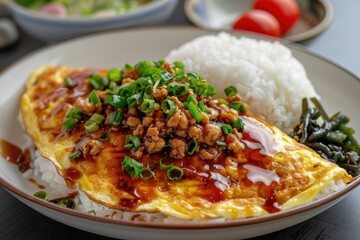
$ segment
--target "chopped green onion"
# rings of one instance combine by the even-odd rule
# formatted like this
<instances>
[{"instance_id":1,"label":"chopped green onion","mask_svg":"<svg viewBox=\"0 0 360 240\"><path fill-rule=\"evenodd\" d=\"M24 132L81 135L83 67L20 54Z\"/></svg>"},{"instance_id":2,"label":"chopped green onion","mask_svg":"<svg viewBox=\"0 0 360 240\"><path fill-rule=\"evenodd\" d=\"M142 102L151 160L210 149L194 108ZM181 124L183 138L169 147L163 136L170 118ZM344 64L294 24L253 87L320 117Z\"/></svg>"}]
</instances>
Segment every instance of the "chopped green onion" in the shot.
<instances>
[{"instance_id":1,"label":"chopped green onion","mask_svg":"<svg viewBox=\"0 0 360 240\"><path fill-rule=\"evenodd\" d=\"M187 99L187 103L193 102L195 105L197 101L193 95L189 95Z\"/></svg>"},{"instance_id":2,"label":"chopped green onion","mask_svg":"<svg viewBox=\"0 0 360 240\"><path fill-rule=\"evenodd\" d=\"M187 85L183 84L175 83L173 83L168 85L168 91L172 93L173 95L178 96L182 96L188 93L189 89L189 87Z\"/></svg>"},{"instance_id":3,"label":"chopped green onion","mask_svg":"<svg viewBox=\"0 0 360 240\"><path fill-rule=\"evenodd\" d=\"M97 122L92 121L88 121L85 125L85 130L88 132L94 132L99 129L99 124L95 123Z\"/></svg>"},{"instance_id":4,"label":"chopped green onion","mask_svg":"<svg viewBox=\"0 0 360 240\"><path fill-rule=\"evenodd\" d=\"M188 104L188 108L191 114L195 119L198 123L202 121L203 117L200 110L195 106L193 102L191 102Z\"/></svg>"},{"instance_id":5,"label":"chopped green onion","mask_svg":"<svg viewBox=\"0 0 360 240\"><path fill-rule=\"evenodd\" d=\"M154 177L154 173L150 168L146 168L140 173L140 177L144 180L148 180Z\"/></svg>"},{"instance_id":6,"label":"chopped green onion","mask_svg":"<svg viewBox=\"0 0 360 240\"><path fill-rule=\"evenodd\" d=\"M48 195L46 191L40 191L36 192L32 195L36 197L47 201L48 199Z\"/></svg>"},{"instance_id":7,"label":"chopped green onion","mask_svg":"<svg viewBox=\"0 0 360 240\"><path fill-rule=\"evenodd\" d=\"M195 79L193 80L198 80L199 79L199 75L197 73L193 72L190 72L185 75L189 78Z\"/></svg>"},{"instance_id":8,"label":"chopped green onion","mask_svg":"<svg viewBox=\"0 0 360 240\"><path fill-rule=\"evenodd\" d=\"M176 62L173 62L174 67L177 68L183 69L185 66L185 64L184 63L179 61L174 61Z\"/></svg>"},{"instance_id":9,"label":"chopped green onion","mask_svg":"<svg viewBox=\"0 0 360 240\"><path fill-rule=\"evenodd\" d=\"M133 68L133 66L129 64L125 64L125 66L124 67L128 70L132 70Z\"/></svg>"},{"instance_id":10,"label":"chopped green onion","mask_svg":"<svg viewBox=\"0 0 360 240\"><path fill-rule=\"evenodd\" d=\"M348 136L344 133L338 130L334 131L332 131L328 132L326 136L325 137L326 140L337 144L342 144L343 142L347 137Z\"/></svg>"},{"instance_id":11,"label":"chopped green onion","mask_svg":"<svg viewBox=\"0 0 360 240\"><path fill-rule=\"evenodd\" d=\"M94 113L90 118L88 121L90 121L94 122L98 124L101 124L105 119L103 115L96 113Z\"/></svg>"},{"instance_id":12,"label":"chopped green onion","mask_svg":"<svg viewBox=\"0 0 360 240\"><path fill-rule=\"evenodd\" d=\"M173 161L172 159L162 158L160 160L160 169L165 170L166 170L172 167L173 165Z\"/></svg>"},{"instance_id":13,"label":"chopped green onion","mask_svg":"<svg viewBox=\"0 0 360 240\"><path fill-rule=\"evenodd\" d=\"M165 70L166 71L161 72L160 75L161 79L164 84L167 84L172 81L173 77L169 72Z\"/></svg>"},{"instance_id":14,"label":"chopped green onion","mask_svg":"<svg viewBox=\"0 0 360 240\"><path fill-rule=\"evenodd\" d=\"M222 141L216 141L216 145L220 147L226 147L226 143Z\"/></svg>"},{"instance_id":15,"label":"chopped green onion","mask_svg":"<svg viewBox=\"0 0 360 240\"><path fill-rule=\"evenodd\" d=\"M233 124L233 127L237 129L241 132L243 131L245 126L243 121L242 120L238 118L238 119L235 120Z\"/></svg>"},{"instance_id":16,"label":"chopped green onion","mask_svg":"<svg viewBox=\"0 0 360 240\"><path fill-rule=\"evenodd\" d=\"M78 121L74 118L70 118L66 119L63 123L64 128L68 131L70 131L76 126L77 122Z\"/></svg>"},{"instance_id":17,"label":"chopped green onion","mask_svg":"<svg viewBox=\"0 0 360 240\"><path fill-rule=\"evenodd\" d=\"M233 96L237 94L237 90L234 86L230 86L224 89L226 96L230 96L229 97Z\"/></svg>"},{"instance_id":18,"label":"chopped green onion","mask_svg":"<svg viewBox=\"0 0 360 240\"><path fill-rule=\"evenodd\" d=\"M159 59L161 60L155 61L153 62L156 67L159 68L166 62L164 59Z\"/></svg>"},{"instance_id":19,"label":"chopped green onion","mask_svg":"<svg viewBox=\"0 0 360 240\"><path fill-rule=\"evenodd\" d=\"M121 124L123 120L124 116L124 113L119 111L115 111L111 113L109 121L109 124L112 125L116 126Z\"/></svg>"},{"instance_id":20,"label":"chopped green onion","mask_svg":"<svg viewBox=\"0 0 360 240\"><path fill-rule=\"evenodd\" d=\"M89 98L88 98L90 103L95 106L101 104L101 103L100 99L95 90L92 90L90 94L89 93Z\"/></svg>"},{"instance_id":21,"label":"chopped green onion","mask_svg":"<svg viewBox=\"0 0 360 240\"><path fill-rule=\"evenodd\" d=\"M89 213L88 214L92 215L96 215L96 211L95 210L91 210L87 212Z\"/></svg>"},{"instance_id":22,"label":"chopped green onion","mask_svg":"<svg viewBox=\"0 0 360 240\"><path fill-rule=\"evenodd\" d=\"M155 100L148 99L144 99L143 103L142 104L142 112L145 112L143 113L148 114L153 111L153 110L155 106Z\"/></svg>"},{"instance_id":23,"label":"chopped green onion","mask_svg":"<svg viewBox=\"0 0 360 240\"><path fill-rule=\"evenodd\" d=\"M95 73L90 74L88 78L89 83L90 83L93 88L93 89L98 90L102 90L104 86L101 85L100 80L101 79L100 75L94 72Z\"/></svg>"},{"instance_id":24,"label":"chopped green onion","mask_svg":"<svg viewBox=\"0 0 360 240\"><path fill-rule=\"evenodd\" d=\"M208 85L206 89L206 91L201 95L208 96L214 96L217 92L215 88L213 86L209 85Z\"/></svg>"},{"instance_id":25,"label":"chopped green onion","mask_svg":"<svg viewBox=\"0 0 360 240\"><path fill-rule=\"evenodd\" d=\"M68 159L73 160L77 158L81 155L81 150L80 152L79 150L75 152L68 157L70 158Z\"/></svg>"},{"instance_id":26,"label":"chopped green onion","mask_svg":"<svg viewBox=\"0 0 360 240\"><path fill-rule=\"evenodd\" d=\"M152 98L153 90L153 86L151 85L149 85L145 88L143 97L147 99Z\"/></svg>"},{"instance_id":27,"label":"chopped green onion","mask_svg":"<svg viewBox=\"0 0 360 240\"><path fill-rule=\"evenodd\" d=\"M147 69L152 67L152 66L151 62L146 61L142 61L138 63L135 66L136 71L141 74L143 74Z\"/></svg>"},{"instance_id":28,"label":"chopped green onion","mask_svg":"<svg viewBox=\"0 0 360 240\"><path fill-rule=\"evenodd\" d=\"M65 86L72 88L75 86L76 86L76 85L70 77L66 77L65 79L64 77L64 82Z\"/></svg>"},{"instance_id":29,"label":"chopped green onion","mask_svg":"<svg viewBox=\"0 0 360 240\"><path fill-rule=\"evenodd\" d=\"M133 178L140 176L143 170L142 164L134 159L130 158L132 157L125 156L124 161L123 159L122 165L125 171Z\"/></svg>"},{"instance_id":30,"label":"chopped green onion","mask_svg":"<svg viewBox=\"0 0 360 240\"><path fill-rule=\"evenodd\" d=\"M73 209L76 207L76 203L75 203L74 199L70 198L66 199L64 199L60 201L57 203L56 204L60 206L68 208Z\"/></svg>"},{"instance_id":31,"label":"chopped green onion","mask_svg":"<svg viewBox=\"0 0 360 240\"><path fill-rule=\"evenodd\" d=\"M225 100L221 98L217 100L220 104L228 105L228 102Z\"/></svg>"},{"instance_id":32,"label":"chopped green onion","mask_svg":"<svg viewBox=\"0 0 360 240\"><path fill-rule=\"evenodd\" d=\"M169 99L165 99L167 100L162 101L161 106L162 111L167 115L167 119L171 118L173 115L176 109L175 103L171 100Z\"/></svg>"},{"instance_id":33,"label":"chopped green onion","mask_svg":"<svg viewBox=\"0 0 360 240\"><path fill-rule=\"evenodd\" d=\"M127 99L127 103L129 107L134 107L141 103L142 98L141 95L142 94L135 94L133 95Z\"/></svg>"},{"instance_id":34,"label":"chopped green onion","mask_svg":"<svg viewBox=\"0 0 360 240\"><path fill-rule=\"evenodd\" d=\"M127 135L126 138L125 143L125 147L129 149L134 149L135 152L139 147L141 144L141 143L140 139L136 136L131 135Z\"/></svg>"},{"instance_id":35,"label":"chopped green onion","mask_svg":"<svg viewBox=\"0 0 360 240\"><path fill-rule=\"evenodd\" d=\"M227 124L223 124L225 125L221 126L221 128L224 134L227 135L231 133L232 132L232 128L231 125Z\"/></svg>"},{"instance_id":36,"label":"chopped green onion","mask_svg":"<svg viewBox=\"0 0 360 240\"><path fill-rule=\"evenodd\" d=\"M108 73L107 76L110 81L114 82L118 82L122 80L123 78L123 71L119 70L121 69L113 68L115 69L111 69Z\"/></svg>"},{"instance_id":37,"label":"chopped green onion","mask_svg":"<svg viewBox=\"0 0 360 240\"><path fill-rule=\"evenodd\" d=\"M171 166L171 167L167 169L167 178L172 181L176 181L181 179L183 177L184 173L183 169L179 167L175 166Z\"/></svg>"},{"instance_id":38,"label":"chopped green onion","mask_svg":"<svg viewBox=\"0 0 360 240\"><path fill-rule=\"evenodd\" d=\"M201 100L201 102L200 100L198 106L201 111L207 113L209 113L210 110L208 108L205 104L204 101Z\"/></svg>"},{"instance_id":39,"label":"chopped green onion","mask_svg":"<svg viewBox=\"0 0 360 240\"><path fill-rule=\"evenodd\" d=\"M152 170L154 170L158 165L158 164L155 160L151 160L147 163L147 167Z\"/></svg>"},{"instance_id":40,"label":"chopped green onion","mask_svg":"<svg viewBox=\"0 0 360 240\"><path fill-rule=\"evenodd\" d=\"M89 79L89 81L93 89L100 90L101 88L100 84L94 79Z\"/></svg>"},{"instance_id":41,"label":"chopped green onion","mask_svg":"<svg viewBox=\"0 0 360 240\"><path fill-rule=\"evenodd\" d=\"M66 118L75 118L73 119L81 120L82 116L82 115L79 109L75 107L73 108L67 113Z\"/></svg>"},{"instance_id":42,"label":"chopped green onion","mask_svg":"<svg viewBox=\"0 0 360 240\"><path fill-rule=\"evenodd\" d=\"M242 102L234 101L235 102L231 102L230 107L234 109L240 113L244 112L245 110L245 106Z\"/></svg>"},{"instance_id":43,"label":"chopped green onion","mask_svg":"<svg viewBox=\"0 0 360 240\"><path fill-rule=\"evenodd\" d=\"M193 141L190 142L188 146L187 152L189 155L193 155L195 152L197 148L198 144L197 142L193 140Z\"/></svg>"},{"instance_id":44,"label":"chopped green onion","mask_svg":"<svg viewBox=\"0 0 360 240\"><path fill-rule=\"evenodd\" d=\"M116 108L126 108L127 104L127 102L125 98L118 95L108 95L110 96L106 96L106 101L112 106Z\"/></svg>"},{"instance_id":45,"label":"chopped green onion","mask_svg":"<svg viewBox=\"0 0 360 240\"><path fill-rule=\"evenodd\" d=\"M103 142L108 142L110 138L110 134L108 132L105 132L101 133L98 139Z\"/></svg>"}]
</instances>

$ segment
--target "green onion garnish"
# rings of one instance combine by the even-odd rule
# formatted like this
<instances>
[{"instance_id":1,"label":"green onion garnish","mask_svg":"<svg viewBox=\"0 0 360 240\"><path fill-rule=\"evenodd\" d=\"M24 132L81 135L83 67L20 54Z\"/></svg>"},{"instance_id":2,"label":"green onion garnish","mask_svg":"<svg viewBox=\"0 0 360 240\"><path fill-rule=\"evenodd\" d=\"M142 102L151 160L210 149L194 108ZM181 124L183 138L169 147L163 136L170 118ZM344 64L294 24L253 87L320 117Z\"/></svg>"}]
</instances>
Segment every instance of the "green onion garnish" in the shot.
<instances>
[{"instance_id":1,"label":"green onion garnish","mask_svg":"<svg viewBox=\"0 0 360 240\"><path fill-rule=\"evenodd\" d=\"M200 110L199 110L197 106L195 106L193 102L191 102L188 104L188 108L191 114L199 124L203 118L203 117Z\"/></svg>"},{"instance_id":2,"label":"green onion garnish","mask_svg":"<svg viewBox=\"0 0 360 240\"><path fill-rule=\"evenodd\" d=\"M86 122L85 126L85 130L88 132L94 132L99 129L99 124L95 123L97 122L91 121L87 121L89 122Z\"/></svg>"},{"instance_id":3,"label":"green onion garnish","mask_svg":"<svg viewBox=\"0 0 360 240\"><path fill-rule=\"evenodd\" d=\"M132 157L125 156L124 161L123 159L122 165L125 171L133 178L140 176L143 170L142 164L134 159L130 158Z\"/></svg>"},{"instance_id":4,"label":"green onion garnish","mask_svg":"<svg viewBox=\"0 0 360 240\"><path fill-rule=\"evenodd\" d=\"M78 121L74 118L70 118L66 119L63 123L64 128L68 131L70 131L76 126L77 122Z\"/></svg>"},{"instance_id":5,"label":"green onion garnish","mask_svg":"<svg viewBox=\"0 0 360 240\"><path fill-rule=\"evenodd\" d=\"M124 67L128 70L132 70L133 68L133 66L129 64L125 64L125 66Z\"/></svg>"},{"instance_id":6,"label":"green onion garnish","mask_svg":"<svg viewBox=\"0 0 360 240\"><path fill-rule=\"evenodd\" d=\"M140 177L144 180L148 180L154 177L154 173L150 168L146 168L140 173Z\"/></svg>"},{"instance_id":7,"label":"green onion garnish","mask_svg":"<svg viewBox=\"0 0 360 240\"><path fill-rule=\"evenodd\" d=\"M190 142L187 149L187 153L190 155L193 155L195 152L197 148L198 144L197 142L193 140L193 141Z\"/></svg>"},{"instance_id":8,"label":"green onion garnish","mask_svg":"<svg viewBox=\"0 0 360 240\"><path fill-rule=\"evenodd\" d=\"M96 113L94 113L90 118L88 121L90 121L94 122L98 124L101 124L105 119L103 115Z\"/></svg>"},{"instance_id":9,"label":"green onion garnish","mask_svg":"<svg viewBox=\"0 0 360 240\"><path fill-rule=\"evenodd\" d=\"M233 124L233 127L237 129L241 132L244 131L245 124L244 123L241 119L239 119L239 118L235 120Z\"/></svg>"},{"instance_id":10,"label":"green onion garnish","mask_svg":"<svg viewBox=\"0 0 360 240\"><path fill-rule=\"evenodd\" d=\"M102 90L103 88L103 86L99 83L101 82L99 82L101 78L100 75L94 72L95 73L90 74L88 78L88 80L91 85L93 89L98 90Z\"/></svg>"},{"instance_id":11,"label":"green onion garnish","mask_svg":"<svg viewBox=\"0 0 360 240\"><path fill-rule=\"evenodd\" d=\"M70 110L66 115L66 118L73 118L79 120L81 120L82 116L82 115L79 109L75 107L71 109Z\"/></svg>"},{"instance_id":12,"label":"green onion garnish","mask_svg":"<svg viewBox=\"0 0 360 240\"><path fill-rule=\"evenodd\" d=\"M64 82L65 86L72 88L75 86L76 86L76 85L70 77L66 77L65 79L64 77Z\"/></svg>"},{"instance_id":13,"label":"green onion garnish","mask_svg":"<svg viewBox=\"0 0 360 240\"><path fill-rule=\"evenodd\" d=\"M153 62L156 67L159 68L166 62L164 59L159 59L161 60L155 61Z\"/></svg>"},{"instance_id":14,"label":"green onion garnish","mask_svg":"<svg viewBox=\"0 0 360 240\"><path fill-rule=\"evenodd\" d=\"M110 96L106 96L106 101L112 106L116 108L126 108L127 104L127 102L125 98L118 95L108 95Z\"/></svg>"},{"instance_id":15,"label":"green onion garnish","mask_svg":"<svg viewBox=\"0 0 360 240\"><path fill-rule=\"evenodd\" d=\"M173 166L173 161L172 159L162 158L160 160L160 169L165 170L166 170Z\"/></svg>"},{"instance_id":16,"label":"green onion garnish","mask_svg":"<svg viewBox=\"0 0 360 240\"><path fill-rule=\"evenodd\" d=\"M141 143L140 139L136 136L131 135L127 135L126 138L125 143L125 147L129 149L134 149L135 152L139 147L141 144Z\"/></svg>"},{"instance_id":17,"label":"green onion garnish","mask_svg":"<svg viewBox=\"0 0 360 240\"><path fill-rule=\"evenodd\" d=\"M103 142L108 142L110 138L110 134L108 132L105 132L101 133L98 139Z\"/></svg>"},{"instance_id":18,"label":"green onion garnish","mask_svg":"<svg viewBox=\"0 0 360 240\"><path fill-rule=\"evenodd\" d=\"M234 86L230 86L224 89L226 96L230 96L229 97L233 96L237 94L237 90Z\"/></svg>"},{"instance_id":19,"label":"green onion garnish","mask_svg":"<svg viewBox=\"0 0 360 240\"><path fill-rule=\"evenodd\" d=\"M88 214L92 215L96 215L96 211L95 210L91 210L87 212L89 213Z\"/></svg>"},{"instance_id":20,"label":"green onion garnish","mask_svg":"<svg viewBox=\"0 0 360 240\"><path fill-rule=\"evenodd\" d=\"M160 75L161 79L164 84L167 84L172 81L173 77L169 72L165 70L166 71L161 72Z\"/></svg>"},{"instance_id":21,"label":"green onion garnish","mask_svg":"<svg viewBox=\"0 0 360 240\"><path fill-rule=\"evenodd\" d=\"M95 106L101 104L101 103L100 99L95 90L92 90L90 94L89 93L89 98L88 98L90 103Z\"/></svg>"},{"instance_id":22,"label":"green onion garnish","mask_svg":"<svg viewBox=\"0 0 360 240\"><path fill-rule=\"evenodd\" d=\"M171 167L167 169L167 178L172 181L176 181L181 179L183 177L184 173L183 169L179 167L175 166L171 166Z\"/></svg>"},{"instance_id":23,"label":"green onion garnish","mask_svg":"<svg viewBox=\"0 0 360 240\"><path fill-rule=\"evenodd\" d=\"M235 102L231 102L230 107L234 109L240 113L244 112L245 108L245 106L242 102L234 101Z\"/></svg>"},{"instance_id":24,"label":"green onion garnish","mask_svg":"<svg viewBox=\"0 0 360 240\"><path fill-rule=\"evenodd\" d=\"M129 107L134 107L141 103L142 98L141 95L142 94L135 94L133 95L127 99L127 103Z\"/></svg>"},{"instance_id":25,"label":"green onion garnish","mask_svg":"<svg viewBox=\"0 0 360 240\"><path fill-rule=\"evenodd\" d=\"M152 85L148 85L144 90L143 94L143 98L145 99L149 99L152 98L153 91L153 87Z\"/></svg>"},{"instance_id":26,"label":"green onion garnish","mask_svg":"<svg viewBox=\"0 0 360 240\"><path fill-rule=\"evenodd\" d=\"M77 158L81 155L81 150L80 152L79 150L75 152L68 157L70 158L68 159L73 160Z\"/></svg>"},{"instance_id":27,"label":"green onion garnish","mask_svg":"<svg viewBox=\"0 0 360 240\"><path fill-rule=\"evenodd\" d=\"M186 77L187 75L187 77L192 79L197 80L199 79L199 75L197 73L193 72L188 72L190 73L187 73Z\"/></svg>"},{"instance_id":28,"label":"green onion garnish","mask_svg":"<svg viewBox=\"0 0 360 240\"><path fill-rule=\"evenodd\" d=\"M182 96L188 93L189 89L189 87L187 85L183 84L175 83L173 83L168 85L168 91L172 93L173 95L178 96Z\"/></svg>"},{"instance_id":29,"label":"green onion garnish","mask_svg":"<svg viewBox=\"0 0 360 240\"><path fill-rule=\"evenodd\" d=\"M46 191L40 191L36 192L32 195L36 197L47 201L48 199L48 195Z\"/></svg>"},{"instance_id":30,"label":"green onion garnish","mask_svg":"<svg viewBox=\"0 0 360 240\"><path fill-rule=\"evenodd\" d=\"M161 106L162 111L167 115L167 119L171 118L173 115L176 109L176 105L175 104L172 100L168 99L165 99L167 100L162 101Z\"/></svg>"},{"instance_id":31,"label":"green onion garnish","mask_svg":"<svg viewBox=\"0 0 360 240\"><path fill-rule=\"evenodd\" d=\"M141 74L142 74L148 69L152 67L152 66L151 62L146 61L142 61L138 63L135 66L136 71Z\"/></svg>"},{"instance_id":32,"label":"green onion garnish","mask_svg":"<svg viewBox=\"0 0 360 240\"><path fill-rule=\"evenodd\" d=\"M224 134L227 135L231 133L232 132L232 128L231 125L227 124L225 124L221 126L221 128Z\"/></svg>"},{"instance_id":33,"label":"green onion garnish","mask_svg":"<svg viewBox=\"0 0 360 240\"><path fill-rule=\"evenodd\" d=\"M221 98L217 100L220 104L228 105L228 102L225 100Z\"/></svg>"},{"instance_id":34,"label":"green onion garnish","mask_svg":"<svg viewBox=\"0 0 360 240\"><path fill-rule=\"evenodd\" d=\"M124 113L119 111L115 111L111 113L109 121L109 124L112 125L116 126L121 124L123 120L124 116Z\"/></svg>"},{"instance_id":35,"label":"green onion garnish","mask_svg":"<svg viewBox=\"0 0 360 240\"><path fill-rule=\"evenodd\" d=\"M222 141L216 141L216 145L222 147L226 147L226 143Z\"/></svg>"},{"instance_id":36,"label":"green onion garnish","mask_svg":"<svg viewBox=\"0 0 360 240\"><path fill-rule=\"evenodd\" d=\"M57 205L68 208L73 209L76 207L76 203L75 203L74 199L70 198L66 199L64 199L56 203Z\"/></svg>"},{"instance_id":37,"label":"green onion garnish","mask_svg":"<svg viewBox=\"0 0 360 240\"><path fill-rule=\"evenodd\" d=\"M123 78L123 71L120 70L120 69L114 68L116 69L112 69L108 72L107 76L110 81L114 82L118 82L122 80Z\"/></svg>"},{"instance_id":38,"label":"green onion garnish","mask_svg":"<svg viewBox=\"0 0 360 240\"><path fill-rule=\"evenodd\" d=\"M148 99L144 99L143 103L142 104L142 112L145 112L143 113L148 114L153 111L153 110L155 106L155 100Z\"/></svg>"},{"instance_id":39,"label":"green onion garnish","mask_svg":"<svg viewBox=\"0 0 360 240\"><path fill-rule=\"evenodd\" d=\"M158 164L155 160L151 160L147 163L147 167L152 170L154 170L158 165Z\"/></svg>"},{"instance_id":40,"label":"green onion garnish","mask_svg":"<svg viewBox=\"0 0 360 240\"><path fill-rule=\"evenodd\" d=\"M185 64L184 63L179 61L174 61L176 62L173 62L174 67L177 68L183 69L185 66Z\"/></svg>"},{"instance_id":41,"label":"green onion garnish","mask_svg":"<svg viewBox=\"0 0 360 240\"><path fill-rule=\"evenodd\" d=\"M209 113L210 110L208 108L204 103L202 100L200 101L199 102L198 106L201 111L207 113Z\"/></svg>"}]
</instances>

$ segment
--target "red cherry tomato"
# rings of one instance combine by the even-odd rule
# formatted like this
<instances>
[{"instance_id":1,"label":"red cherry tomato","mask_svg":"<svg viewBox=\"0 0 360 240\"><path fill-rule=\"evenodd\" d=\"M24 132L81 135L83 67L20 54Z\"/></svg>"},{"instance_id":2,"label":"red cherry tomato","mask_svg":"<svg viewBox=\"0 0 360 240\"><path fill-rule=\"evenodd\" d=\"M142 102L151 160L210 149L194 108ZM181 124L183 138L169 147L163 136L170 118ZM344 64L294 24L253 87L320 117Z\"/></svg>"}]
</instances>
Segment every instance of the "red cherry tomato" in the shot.
<instances>
[{"instance_id":1,"label":"red cherry tomato","mask_svg":"<svg viewBox=\"0 0 360 240\"><path fill-rule=\"evenodd\" d=\"M281 34L280 25L276 18L269 13L265 11L261 10L249 10L240 16L240 17L233 25L233 29L236 30L244 30L268 35L276 37L279 37Z\"/></svg>"},{"instance_id":2,"label":"red cherry tomato","mask_svg":"<svg viewBox=\"0 0 360 240\"><path fill-rule=\"evenodd\" d=\"M263 10L268 12L272 14L279 22L281 29L281 33L284 34L289 31L299 18L300 16L300 12L299 7L296 1L297 0L255 0L253 7L255 9Z\"/></svg>"}]
</instances>

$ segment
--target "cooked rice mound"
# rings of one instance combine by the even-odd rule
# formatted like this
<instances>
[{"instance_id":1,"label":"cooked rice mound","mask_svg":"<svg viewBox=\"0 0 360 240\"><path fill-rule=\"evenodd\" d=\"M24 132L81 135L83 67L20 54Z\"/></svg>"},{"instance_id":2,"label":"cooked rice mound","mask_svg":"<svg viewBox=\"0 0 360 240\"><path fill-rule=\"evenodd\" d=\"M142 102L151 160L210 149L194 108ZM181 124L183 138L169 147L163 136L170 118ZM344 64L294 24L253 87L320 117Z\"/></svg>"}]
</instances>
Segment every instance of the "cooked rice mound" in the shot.
<instances>
[{"instance_id":1,"label":"cooked rice mound","mask_svg":"<svg viewBox=\"0 0 360 240\"><path fill-rule=\"evenodd\" d=\"M171 51L167 58L169 62L180 61L184 61L187 71L193 71L202 75L217 89L223 89L228 86L232 85L236 87L243 99L250 107L252 113L262 118L286 132L296 124L301 112L301 99L305 97L319 97L315 91L307 75L303 66L299 61L295 59L290 50L285 46L278 42L261 41L244 37L237 38L226 33L221 33L215 36L204 36L187 43L175 50ZM224 94L221 90L217 94Z\"/></svg>"}]
</instances>

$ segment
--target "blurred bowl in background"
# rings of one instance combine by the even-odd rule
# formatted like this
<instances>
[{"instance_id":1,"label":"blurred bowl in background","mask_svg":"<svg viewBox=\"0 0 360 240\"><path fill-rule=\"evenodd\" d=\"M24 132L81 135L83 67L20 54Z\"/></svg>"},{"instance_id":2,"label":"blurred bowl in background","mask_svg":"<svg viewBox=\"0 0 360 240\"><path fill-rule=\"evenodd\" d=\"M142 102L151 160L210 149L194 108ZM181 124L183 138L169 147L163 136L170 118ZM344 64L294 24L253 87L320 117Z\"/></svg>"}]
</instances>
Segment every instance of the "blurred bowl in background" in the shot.
<instances>
[{"instance_id":1,"label":"blurred bowl in background","mask_svg":"<svg viewBox=\"0 0 360 240\"><path fill-rule=\"evenodd\" d=\"M232 25L241 14L251 9L254 1L255 0L186 0L185 5L185 13L189 20L194 24L204 29L217 30L225 30L230 31ZM331 22L333 17L333 10L329 0L297 0L301 13L301 17L290 31L283 35L282 38L290 41L297 42L311 38L319 34L327 28Z\"/></svg>"},{"instance_id":2,"label":"blurred bowl in background","mask_svg":"<svg viewBox=\"0 0 360 240\"><path fill-rule=\"evenodd\" d=\"M14 0L8 1L8 5L17 23L27 32L38 39L48 42L56 42L64 40L89 33L118 28L140 25L148 25L157 24L162 22L169 18L176 6L178 0L157 0L140 6L136 9L129 12L107 17L78 17L72 16L61 18L56 16L45 14L40 12L25 8L19 5Z\"/></svg>"}]
</instances>

